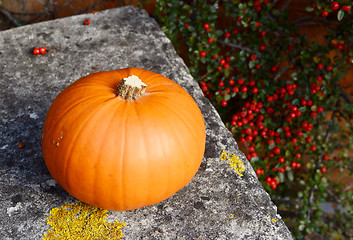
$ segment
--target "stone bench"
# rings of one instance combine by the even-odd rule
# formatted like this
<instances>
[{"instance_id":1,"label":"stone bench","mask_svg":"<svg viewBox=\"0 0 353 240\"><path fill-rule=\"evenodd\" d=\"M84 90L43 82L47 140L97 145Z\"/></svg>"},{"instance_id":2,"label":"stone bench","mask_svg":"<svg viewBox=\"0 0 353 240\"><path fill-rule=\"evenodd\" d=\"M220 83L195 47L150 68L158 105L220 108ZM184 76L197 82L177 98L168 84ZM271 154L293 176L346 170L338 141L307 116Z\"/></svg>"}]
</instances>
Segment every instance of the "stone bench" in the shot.
<instances>
[{"instance_id":1,"label":"stone bench","mask_svg":"<svg viewBox=\"0 0 353 240\"><path fill-rule=\"evenodd\" d=\"M40 239L47 230L46 220L52 208L77 201L53 181L45 165L41 150L41 131L46 113L51 103L58 93L71 83L81 77L97 71L112 70L128 67L139 67L159 73L177 82L193 96L203 113L207 133L206 150L200 170L189 184L170 198L160 203L140 209L122 212L110 212L109 218L127 223L123 230L125 239L277 239L292 239L290 232L277 213L277 209L258 180L255 173L210 102L205 98L197 83L189 73L186 66L157 24L145 11L131 7L124 7L90 14L80 15L31 25L0 32L0 165L0 227L1 239ZM240 157L245 169L241 176L232 168L228 166L230 162L219 159L223 150ZM47 47L47 54L36 56L32 54L33 47ZM84 26L83 21L89 18L91 22L90 26ZM21 150L18 146L19 142L25 143Z\"/></svg>"}]
</instances>

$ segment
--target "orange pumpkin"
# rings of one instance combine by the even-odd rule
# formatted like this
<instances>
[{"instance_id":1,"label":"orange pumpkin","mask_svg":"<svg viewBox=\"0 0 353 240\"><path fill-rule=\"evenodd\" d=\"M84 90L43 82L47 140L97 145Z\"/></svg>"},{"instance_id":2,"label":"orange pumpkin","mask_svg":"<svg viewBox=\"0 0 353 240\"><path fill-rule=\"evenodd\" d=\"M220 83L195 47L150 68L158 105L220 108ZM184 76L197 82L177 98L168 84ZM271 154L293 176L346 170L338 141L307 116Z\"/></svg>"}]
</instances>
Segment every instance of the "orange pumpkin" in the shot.
<instances>
[{"instance_id":1,"label":"orange pumpkin","mask_svg":"<svg viewBox=\"0 0 353 240\"><path fill-rule=\"evenodd\" d=\"M42 142L43 156L48 169L54 179L69 193L76 198L93 206L113 210L130 210L154 204L166 199L182 188L193 178L201 163L205 148L205 126L201 112L192 97L181 87L171 80L159 74L136 68L127 68L119 70L95 73L82 78L70 85L57 96L50 107L44 122Z\"/></svg>"}]
</instances>

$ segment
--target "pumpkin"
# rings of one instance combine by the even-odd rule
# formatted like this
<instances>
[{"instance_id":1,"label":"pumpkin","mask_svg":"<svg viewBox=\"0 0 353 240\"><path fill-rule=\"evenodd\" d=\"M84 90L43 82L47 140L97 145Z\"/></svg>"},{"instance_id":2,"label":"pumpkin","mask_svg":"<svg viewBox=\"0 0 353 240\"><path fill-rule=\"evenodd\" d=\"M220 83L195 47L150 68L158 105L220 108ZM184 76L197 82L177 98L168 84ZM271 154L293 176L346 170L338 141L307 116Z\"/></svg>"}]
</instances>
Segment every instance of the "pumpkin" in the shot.
<instances>
[{"instance_id":1,"label":"pumpkin","mask_svg":"<svg viewBox=\"0 0 353 240\"><path fill-rule=\"evenodd\" d=\"M206 134L204 121L200 110L191 96L180 86L171 80L157 73L137 68L126 68L118 70L99 72L84 77L73 83L65 89L55 98L48 111L43 125L42 146L43 156L48 169L53 178L69 193L76 198L93 206L111 210L129 210L155 204L168 198L186 185L195 175L201 163L204 154Z\"/></svg>"}]
</instances>

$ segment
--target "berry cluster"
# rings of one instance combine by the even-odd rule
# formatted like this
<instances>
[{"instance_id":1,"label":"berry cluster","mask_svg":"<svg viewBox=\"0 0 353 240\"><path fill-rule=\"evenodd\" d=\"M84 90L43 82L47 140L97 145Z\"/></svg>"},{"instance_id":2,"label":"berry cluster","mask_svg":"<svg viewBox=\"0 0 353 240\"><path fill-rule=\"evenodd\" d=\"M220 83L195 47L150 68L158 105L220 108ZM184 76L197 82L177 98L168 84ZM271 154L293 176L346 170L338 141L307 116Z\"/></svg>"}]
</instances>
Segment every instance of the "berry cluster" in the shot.
<instances>
[{"instance_id":1,"label":"berry cluster","mask_svg":"<svg viewBox=\"0 0 353 240\"><path fill-rule=\"evenodd\" d=\"M32 52L33 52L34 55L39 55L40 54L44 55L46 52L47 51L45 47L41 47L39 48L34 48Z\"/></svg>"},{"instance_id":2,"label":"berry cluster","mask_svg":"<svg viewBox=\"0 0 353 240\"><path fill-rule=\"evenodd\" d=\"M83 25L90 25L91 21L90 19L86 19L85 21L84 19Z\"/></svg>"},{"instance_id":3,"label":"berry cluster","mask_svg":"<svg viewBox=\"0 0 353 240\"><path fill-rule=\"evenodd\" d=\"M353 53L351 20L350 1L312 1L310 7L319 17L311 18L322 22L337 21L324 37L327 41L323 46L314 41L310 41L297 30L295 24L306 26L305 18L292 22L288 22L288 12L273 1L260 0L252 1L239 0L231 1L220 1L211 6L204 1L191 1L190 5L182 1L168 1L167 5L161 0L157 4L164 12L159 19L167 19L163 22L167 34L172 40L189 66L190 73L197 79L205 96L212 102L254 169L259 179L270 194L283 196L292 191L294 196L300 203L303 210L298 213L301 220L297 222L302 232L313 229L308 219L312 220L315 212L319 207L314 201L327 201L324 190L328 184L328 175L334 166L339 166L349 159L346 149L352 149L353 129L349 119L353 118L353 106L349 96L340 85L340 78L352 67ZM320 16L324 10L330 15L328 20ZM180 15L173 14L172 5ZM347 124L339 123L343 119L347 120ZM337 15L337 19L332 17L334 11ZM193 20L184 16L194 16Z\"/></svg>"}]
</instances>

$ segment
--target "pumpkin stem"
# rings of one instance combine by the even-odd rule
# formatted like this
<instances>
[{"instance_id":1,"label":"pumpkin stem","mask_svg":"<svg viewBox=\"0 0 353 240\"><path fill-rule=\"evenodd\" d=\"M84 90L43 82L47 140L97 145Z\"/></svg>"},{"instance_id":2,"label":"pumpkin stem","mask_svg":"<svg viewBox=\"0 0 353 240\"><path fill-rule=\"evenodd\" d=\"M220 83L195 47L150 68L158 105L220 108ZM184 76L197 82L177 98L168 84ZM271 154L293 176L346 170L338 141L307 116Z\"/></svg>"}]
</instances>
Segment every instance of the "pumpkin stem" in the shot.
<instances>
[{"instance_id":1,"label":"pumpkin stem","mask_svg":"<svg viewBox=\"0 0 353 240\"><path fill-rule=\"evenodd\" d=\"M141 81L141 79L134 75L130 75L129 77L125 78L123 78L117 87L117 95L128 101L136 100L137 99L143 95L144 95L147 85Z\"/></svg>"}]
</instances>

